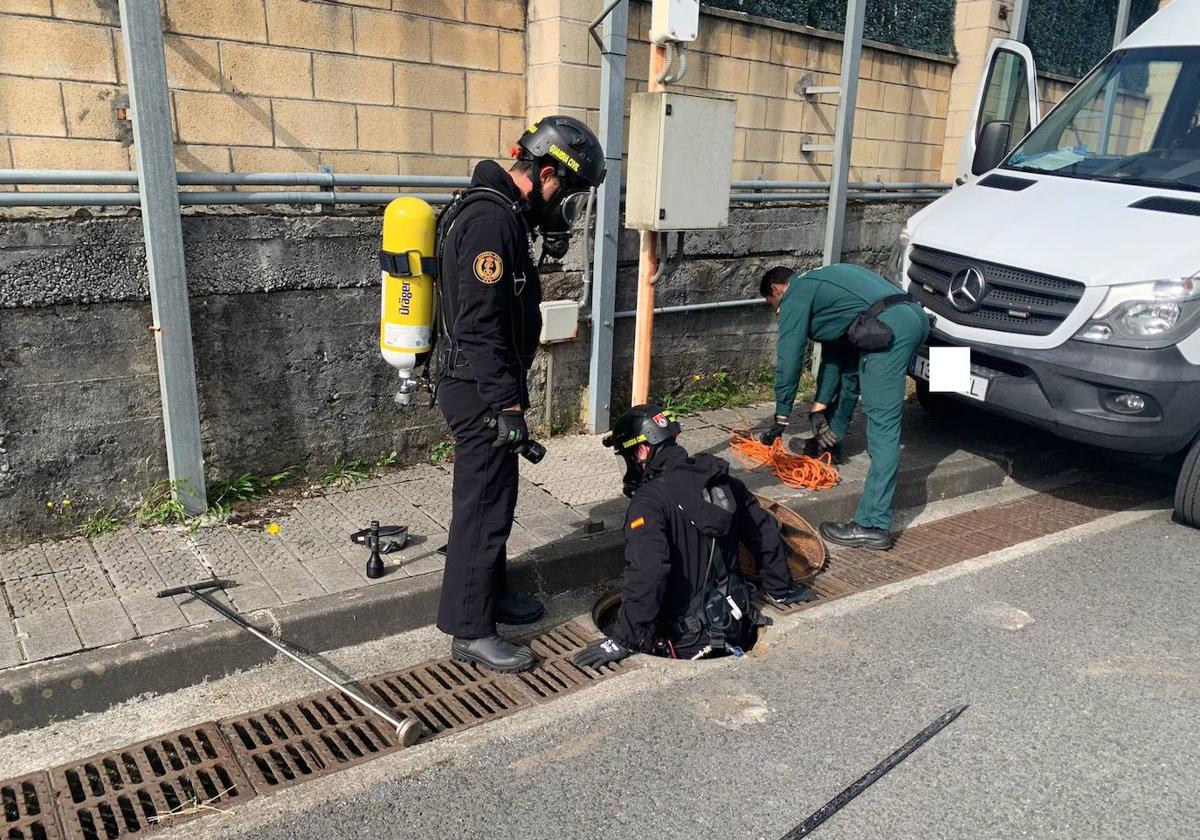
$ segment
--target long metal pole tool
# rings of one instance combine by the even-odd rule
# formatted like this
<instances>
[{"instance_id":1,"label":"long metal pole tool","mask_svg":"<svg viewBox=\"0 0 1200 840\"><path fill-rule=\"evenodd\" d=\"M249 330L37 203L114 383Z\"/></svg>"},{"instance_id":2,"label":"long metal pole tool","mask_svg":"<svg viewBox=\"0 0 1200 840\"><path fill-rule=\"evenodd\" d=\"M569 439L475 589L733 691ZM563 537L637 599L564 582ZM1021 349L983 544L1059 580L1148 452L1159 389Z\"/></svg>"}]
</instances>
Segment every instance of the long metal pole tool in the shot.
<instances>
[{"instance_id":1,"label":"long metal pole tool","mask_svg":"<svg viewBox=\"0 0 1200 840\"><path fill-rule=\"evenodd\" d=\"M933 737L958 717L968 706L964 705L945 713L897 750L811 815L802 823L784 836L781 840L796 840L807 836L826 820Z\"/></svg>"},{"instance_id":2,"label":"long metal pole tool","mask_svg":"<svg viewBox=\"0 0 1200 840\"><path fill-rule=\"evenodd\" d=\"M288 657L359 705L371 711L394 727L398 741L404 746L413 746L424 733L424 726L415 719L397 718L338 681L335 677L319 667L307 661L252 625L242 616L208 594L208 590L223 589L235 583L228 580L211 580L167 589L158 593L157 597L162 598L186 594L204 603L218 613Z\"/></svg>"}]
</instances>

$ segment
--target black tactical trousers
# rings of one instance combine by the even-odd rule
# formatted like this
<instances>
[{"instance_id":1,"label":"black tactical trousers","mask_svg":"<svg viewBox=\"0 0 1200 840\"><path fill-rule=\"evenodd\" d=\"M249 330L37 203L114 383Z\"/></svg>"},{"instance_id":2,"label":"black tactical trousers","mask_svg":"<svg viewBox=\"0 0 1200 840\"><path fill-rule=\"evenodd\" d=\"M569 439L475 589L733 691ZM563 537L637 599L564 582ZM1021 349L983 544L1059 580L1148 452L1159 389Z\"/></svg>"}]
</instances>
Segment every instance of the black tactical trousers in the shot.
<instances>
[{"instance_id":1,"label":"black tactical trousers","mask_svg":"<svg viewBox=\"0 0 1200 840\"><path fill-rule=\"evenodd\" d=\"M518 457L506 447L492 448L496 433L485 426L485 419L495 413L480 398L475 382L445 378L439 384L437 402L456 439L452 500L452 514L437 624L440 630L455 637L478 638L496 633L495 609L497 600L507 594L506 569L506 543L511 531L518 490Z\"/></svg>"}]
</instances>

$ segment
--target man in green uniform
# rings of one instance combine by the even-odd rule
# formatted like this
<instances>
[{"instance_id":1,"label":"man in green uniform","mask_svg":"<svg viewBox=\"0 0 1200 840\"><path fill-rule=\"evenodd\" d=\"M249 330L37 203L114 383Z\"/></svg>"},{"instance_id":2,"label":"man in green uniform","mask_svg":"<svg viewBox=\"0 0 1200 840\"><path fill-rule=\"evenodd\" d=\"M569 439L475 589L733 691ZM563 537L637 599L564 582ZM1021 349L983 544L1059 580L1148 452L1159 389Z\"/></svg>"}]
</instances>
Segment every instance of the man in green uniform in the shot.
<instances>
[{"instance_id":1,"label":"man in green uniform","mask_svg":"<svg viewBox=\"0 0 1200 840\"><path fill-rule=\"evenodd\" d=\"M786 431L810 338L824 346L815 399L809 418L817 451L834 449L845 438L859 390L867 420L868 452L872 460L854 520L844 523L822 523L820 533L832 543L886 550L894 544L890 532L892 504L899 462L900 432L907 368L912 352L928 337L929 319L921 307L885 279L867 269L849 264L835 264L801 274L786 267L774 267L763 276L760 291L779 317L775 381L776 402L774 422L761 439L770 444Z\"/></svg>"}]
</instances>

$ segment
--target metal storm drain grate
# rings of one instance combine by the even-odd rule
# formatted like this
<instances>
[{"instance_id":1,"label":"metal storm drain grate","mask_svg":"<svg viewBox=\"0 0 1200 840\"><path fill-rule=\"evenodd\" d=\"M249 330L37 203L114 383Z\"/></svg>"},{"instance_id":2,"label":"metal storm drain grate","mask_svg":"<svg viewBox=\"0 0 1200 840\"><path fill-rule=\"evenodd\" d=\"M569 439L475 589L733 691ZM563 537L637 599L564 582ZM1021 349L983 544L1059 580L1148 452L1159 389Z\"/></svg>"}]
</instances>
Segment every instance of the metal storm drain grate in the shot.
<instances>
[{"instance_id":1,"label":"metal storm drain grate","mask_svg":"<svg viewBox=\"0 0 1200 840\"><path fill-rule=\"evenodd\" d=\"M542 703L592 684L607 677L628 671L635 667L629 660L608 665L600 669L578 667L570 659L585 647L596 636L573 622L568 622L531 640L530 645L540 661L538 666L530 671L512 675L532 697L535 702Z\"/></svg>"},{"instance_id":2,"label":"metal storm drain grate","mask_svg":"<svg viewBox=\"0 0 1200 840\"><path fill-rule=\"evenodd\" d=\"M0 807L3 813L3 819L0 823L0 835L7 840L59 840L60 835L47 776L44 772L29 775L0 782Z\"/></svg>"},{"instance_id":3,"label":"metal storm drain grate","mask_svg":"<svg viewBox=\"0 0 1200 840\"><path fill-rule=\"evenodd\" d=\"M138 834L193 818L222 805L246 800L254 795L215 724L203 724L55 769L49 773L66 837L78 840L106 840Z\"/></svg>"},{"instance_id":4,"label":"metal storm drain grate","mask_svg":"<svg viewBox=\"0 0 1200 840\"><path fill-rule=\"evenodd\" d=\"M888 552L835 548L825 569L809 583L819 596L817 602L770 608L783 613L793 613L822 602L878 587L915 575L938 569L1096 520L1115 511L1125 510L1155 498L1154 489L1143 486L1100 482L1083 482L983 509L955 515L911 528L898 535L894 548Z\"/></svg>"},{"instance_id":5,"label":"metal storm drain grate","mask_svg":"<svg viewBox=\"0 0 1200 840\"><path fill-rule=\"evenodd\" d=\"M385 705L407 717L415 717L425 725L429 736L436 737L465 729L506 715L530 705L532 701L515 686L513 678L484 671L476 667L445 657L391 674L365 680L362 685L381 699Z\"/></svg>"},{"instance_id":6,"label":"metal storm drain grate","mask_svg":"<svg viewBox=\"0 0 1200 840\"><path fill-rule=\"evenodd\" d=\"M372 713L360 708L339 692L332 691L219 722L258 793L263 793L330 773L397 749L398 745L391 727Z\"/></svg>"}]
</instances>

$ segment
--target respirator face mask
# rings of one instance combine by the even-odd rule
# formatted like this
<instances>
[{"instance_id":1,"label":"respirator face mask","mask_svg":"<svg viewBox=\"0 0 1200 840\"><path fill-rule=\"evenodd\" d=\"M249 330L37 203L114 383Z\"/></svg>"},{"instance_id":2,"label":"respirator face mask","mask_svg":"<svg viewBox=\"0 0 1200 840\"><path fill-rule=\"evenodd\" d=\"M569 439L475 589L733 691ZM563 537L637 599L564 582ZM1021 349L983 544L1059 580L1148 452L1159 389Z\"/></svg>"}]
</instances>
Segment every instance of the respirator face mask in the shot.
<instances>
[{"instance_id":1,"label":"respirator face mask","mask_svg":"<svg viewBox=\"0 0 1200 840\"><path fill-rule=\"evenodd\" d=\"M538 219L538 227L543 237L543 257L559 260L563 258L569 249L571 232L577 221L585 215L586 208L592 195L592 189L563 182L549 202L542 201Z\"/></svg>"}]
</instances>

